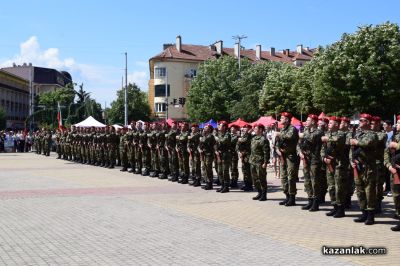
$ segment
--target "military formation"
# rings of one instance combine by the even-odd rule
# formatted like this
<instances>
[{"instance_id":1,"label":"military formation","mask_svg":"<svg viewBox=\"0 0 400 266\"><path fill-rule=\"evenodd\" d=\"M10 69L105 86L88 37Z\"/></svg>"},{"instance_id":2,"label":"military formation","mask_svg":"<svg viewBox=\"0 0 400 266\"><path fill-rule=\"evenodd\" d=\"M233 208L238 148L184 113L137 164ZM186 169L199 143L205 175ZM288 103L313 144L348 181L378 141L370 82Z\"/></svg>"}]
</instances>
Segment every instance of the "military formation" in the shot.
<instances>
[{"instance_id":1,"label":"military formation","mask_svg":"<svg viewBox=\"0 0 400 266\"><path fill-rule=\"evenodd\" d=\"M220 121L216 130L209 124L200 130L198 124L193 124L173 122L171 126L164 122L159 123L131 123L129 127L125 127L116 131L112 126L101 128L73 128L63 131L58 131L55 136L56 150L59 159L108 168L121 167L121 171L149 176L202 188L206 190L213 190L215 185L219 186L217 192L228 193L230 189L238 187L238 166L240 158L243 178L242 191L258 191L252 200L267 201L267 168L272 154L276 154L279 161L282 189L285 197L279 204L287 207L296 205L297 184L300 161L302 162L304 177L304 188L308 197L307 204L301 208L312 212L319 211L320 204L325 202L326 194L329 194L331 209L326 215L336 218L346 217L346 209L351 208L351 196L356 193L361 214L354 222L374 225L376 215L382 212L383 187L385 180L385 172L391 172L391 184L397 220L400 215L400 180L398 174L400 167L400 115L392 138L388 140L387 134L380 131L381 121L379 117L361 113L358 128L351 127L349 118L332 116L320 118L310 113L301 131L291 125L292 114L283 111L280 118L281 129L276 132L273 146L265 135L265 127L261 124L228 127L228 122ZM51 132L43 129L35 134L35 147L38 154L50 155ZM400 231L400 222L392 228L392 231ZM214 168L218 178L214 180Z\"/></svg>"}]
</instances>

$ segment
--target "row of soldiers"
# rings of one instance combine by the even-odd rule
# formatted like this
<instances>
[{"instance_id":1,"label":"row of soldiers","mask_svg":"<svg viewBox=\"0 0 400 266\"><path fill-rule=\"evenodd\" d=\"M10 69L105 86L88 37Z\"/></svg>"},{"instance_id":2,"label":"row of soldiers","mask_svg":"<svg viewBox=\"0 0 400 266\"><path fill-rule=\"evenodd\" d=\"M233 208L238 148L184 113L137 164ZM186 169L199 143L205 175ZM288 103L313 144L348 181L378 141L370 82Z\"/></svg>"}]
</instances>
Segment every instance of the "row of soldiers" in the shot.
<instances>
[{"instance_id":1,"label":"row of soldiers","mask_svg":"<svg viewBox=\"0 0 400 266\"><path fill-rule=\"evenodd\" d=\"M114 127L100 128L74 128L70 131L57 132L57 150L59 158L111 168L118 162L122 166L121 170L186 184L192 179L191 186L201 186L201 181L205 182L204 190L213 190L213 164L218 175L217 183L222 186L216 191L223 193L229 192L229 188L237 187L239 156L241 160L244 182L242 190L251 191L255 187L258 194L252 199L262 201L267 200L266 169L271 155L269 142L264 133L264 125L258 124L252 127L248 125L240 129L234 126L229 129L227 122L221 120L216 131L209 124L200 132L198 125L194 124L180 123L180 129L175 121L170 128L166 123L131 123L130 128L123 128L116 134ZM355 221L369 225L374 223L375 213L380 213L383 196L383 187L385 167L391 172L393 177L397 176L397 168L400 168L394 161L399 150L400 134L395 134L390 145L386 148L386 133L380 131L380 118L364 114L360 115L360 127L351 129L349 118L332 117L321 119L311 113L306 120L304 132L299 132L291 123L292 114L283 111L280 120L283 129L275 134L274 150L279 158L282 188L286 198L279 205L295 206L300 158L303 163L304 185L309 201L302 209L312 211L319 211L319 205L325 201L325 195L329 193L332 209L326 215L340 218L345 216L345 209L350 207L352 194L355 188L362 214ZM392 186L396 215L400 215L400 185L395 182ZM391 229L395 231L400 231L400 224Z\"/></svg>"},{"instance_id":2,"label":"row of soldiers","mask_svg":"<svg viewBox=\"0 0 400 266\"><path fill-rule=\"evenodd\" d=\"M33 134L33 143L35 150L36 154L42 154L46 156L50 156L50 153L52 145L52 132L46 128L42 128L42 130L38 131Z\"/></svg>"}]
</instances>

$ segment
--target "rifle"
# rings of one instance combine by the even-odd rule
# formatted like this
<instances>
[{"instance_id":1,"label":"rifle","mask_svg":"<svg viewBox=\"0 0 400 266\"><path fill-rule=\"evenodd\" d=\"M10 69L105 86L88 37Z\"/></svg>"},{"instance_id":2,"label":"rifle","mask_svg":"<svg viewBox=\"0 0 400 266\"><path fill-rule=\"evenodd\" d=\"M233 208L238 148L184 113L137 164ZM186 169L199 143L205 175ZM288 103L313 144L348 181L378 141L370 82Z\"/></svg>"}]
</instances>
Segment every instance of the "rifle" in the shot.
<instances>
[{"instance_id":1,"label":"rifle","mask_svg":"<svg viewBox=\"0 0 400 266\"><path fill-rule=\"evenodd\" d=\"M301 152L303 155L302 162L303 160L303 166L306 167L307 167L308 163L307 162L306 154L307 155L305 151L306 151L308 146L307 147L308 142L307 140L303 138L300 142L299 145Z\"/></svg>"},{"instance_id":2,"label":"rifle","mask_svg":"<svg viewBox=\"0 0 400 266\"><path fill-rule=\"evenodd\" d=\"M330 145L332 146L326 148L326 152L324 160L328 168L328 171L331 173L335 172L334 171L333 165L332 161L335 159L332 155L334 148L333 144ZM325 160L330 160L330 162L329 163Z\"/></svg>"},{"instance_id":3,"label":"rifle","mask_svg":"<svg viewBox=\"0 0 400 266\"><path fill-rule=\"evenodd\" d=\"M399 164L400 158L400 154L396 154L396 149L391 148L390 150L391 156L391 163L392 167L396 169L396 173L393 174L393 183L398 185L399 183L400 185L399 168L400 168ZM396 126L393 130L393 134L391 138L392 143L394 140L395 142L395 135L397 134L397 130Z\"/></svg>"}]
</instances>

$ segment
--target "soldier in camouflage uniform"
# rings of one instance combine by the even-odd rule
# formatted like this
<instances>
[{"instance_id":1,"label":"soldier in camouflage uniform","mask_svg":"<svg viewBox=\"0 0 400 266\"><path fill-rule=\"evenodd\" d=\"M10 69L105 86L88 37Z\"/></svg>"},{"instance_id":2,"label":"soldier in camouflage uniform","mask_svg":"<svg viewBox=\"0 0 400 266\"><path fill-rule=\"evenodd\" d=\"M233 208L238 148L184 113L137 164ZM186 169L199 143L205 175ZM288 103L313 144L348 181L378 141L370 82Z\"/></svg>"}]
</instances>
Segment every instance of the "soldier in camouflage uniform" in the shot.
<instances>
[{"instance_id":1,"label":"soldier in camouflage uniform","mask_svg":"<svg viewBox=\"0 0 400 266\"><path fill-rule=\"evenodd\" d=\"M106 167L106 158L105 154L106 144L106 135L107 127L103 128L99 128L99 133L97 137L98 141L98 153L97 158L99 163L97 164L101 167Z\"/></svg>"},{"instance_id":2,"label":"soldier in camouflage uniform","mask_svg":"<svg viewBox=\"0 0 400 266\"><path fill-rule=\"evenodd\" d=\"M249 160L251 151L251 137L252 139L251 130L251 125L247 125L242 128L242 133L240 137L238 140L236 148L237 152L239 152L242 164L242 171L244 183L244 185L241 189L241 190L246 191L253 191L253 183L251 175L250 164Z\"/></svg>"},{"instance_id":3,"label":"soldier in camouflage uniform","mask_svg":"<svg viewBox=\"0 0 400 266\"><path fill-rule=\"evenodd\" d=\"M49 156L50 156L51 147L52 143L52 132L49 130L44 130L45 134L43 139L44 151L44 155Z\"/></svg>"},{"instance_id":4,"label":"soldier in camouflage uniform","mask_svg":"<svg viewBox=\"0 0 400 266\"><path fill-rule=\"evenodd\" d=\"M297 192L296 185L296 180L297 176L296 169L297 169L296 164L297 157L296 150L298 139L298 133L297 129L290 124L292 116L289 112L283 112L281 115L280 121L283 126L280 132L276 133L277 142L276 140L277 151L280 161L280 168L281 180L283 191L286 197L287 198L278 204L288 206L293 206L296 204L295 200L295 196Z\"/></svg>"},{"instance_id":5,"label":"soldier in camouflage uniform","mask_svg":"<svg viewBox=\"0 0 400 266\"><path fill-rule=\"evenodd\" d=\"M159 156L159 160L160 168L161 175L159 175L159 179L167 179L168 177L169 171L168 156L168 152L166 148L166 134L167 136L169 129L168 130L168 125L166 122L162 122L164 123L161 123L161 128L157 134L157 139L158 143L157 144L157 148Z\"/></svg>"},{"instance_id":6,"label":"soldier in camouflage uniform","mask_svg":"<svg viewBox=\"0 0 400 266\"><path fill-rule=\"evenodd\" d=\"M199 131L199 126L196 124L192 124L191 127L191 133L189 137L188 138L188 149L190 161L192 181L191 185L195 187L201 186L201 166L200 155L198 151L198 148L200 140L201 135Z\"/></svg>"},{"instance_id":7,"label":"soldier in camouflage uniform","mask_svg":"<svg viewBox=\"0 0 400 266\"><path fill-rule=\"evenodd\" d=\"M318 121L318 117L314 114L310 114L307 119L305 123L305 128L304 132L299 134L300 141L299 142L299 151L300 157L303 162L304 184L305 191L308 197L308 204L302 207L303 210L318 211L319 209L320 187L321 159L320 152L322 144L321 138L323 134L321 130L318 129L317 125Z\"/></svg>"},{"instance_id":8,"label":"soldier in camouflage uniform","mask_svg":"<svg viewBox=\"0 0 400 266\"><path fill-rule=\"evenodd\" d=\"M117 157L116 152L117 154L117 148L119 144L119 138L115 132L115 128L112 126L110 126L110 131L108 136L107 137L108 157L108 161L109 163L108 168L111 169L115 167Z\"/></svg>"},{"instance_id":9,"label":"soldier in camouflage uniform","mask_svg":"<svg viewBox=\"0 0 400 266\"><path fill-rule=\"evenodd\" d=\"M395 184L394 175L399 175L399 164L396 159L400 156L400 116L400 115L397 116L396 133L392 138L390 143L384 154L384 165L387 167L391 174L391 188L393 196L394 205L395 211L395 218L399 219L400 213L400 185L396 182ZM395 226L390 228L393 231L400 231L400 222Z\"/></svg>"},{"instance_id":10,"label":"soldier in camouflage uniform","mask_svg":"<svg viewBox=\"0 0 400 266\"><path fill-rule=\"evenodd\" d=\"M124 127L123 128L119 130L119 152L121 153L120 156L122 169L120 171L124 172L128 170L128 148L129 144L128 143L128 138L127 129L128 128Z\"/></svg>"},{"instance_id":11,"label":"soldier in camouflage uniform","mask_svg":"<svg viewBox=\"0 0 400 266\"><path fill-rule=\"evenodd\" d=\"M202 174L204 177L206 184L204 188L206 190L213 190L213 164L215 151L214 150L216 143L214 135L212 133L213 129L211 125L206 125L203 130L202 136L201 136L198 148L201 160Z\"/></svg>"},{"instance_id":12,"label":"soldier in camouflage uniform","mask_svg":"<svg viewBox=\"0 0 400 266\"><path fill-rule=\"evenodd\" d=\"M90 139L89 143L90 151L90 156L91 160L90 163L91 165L95 165L96 161L96 146L95 148L96 128L94 127L92 127L90 133Z\"/></svg>"},{"instance_id":13,"label":"soldier in camouflage uniform","mask_svg":"<svg viewBox=\"0 0 400 266\"><path fill-rule=\"evenodd\" d=\"M351 208L351 198L354 192L355 185L354 182L352 167L351 167L349 158L346 155L346 159L343 163L347 164L347 175L345 178L346 185L345 183L346 195L345 206L346 210ZM339 131L346 135L346 142L344 154L349 154L350 152L350 140L352 137L352 133L349 128L350 124L350 119L346 117L341 117L341 122L339 127Z\"/></svg>"},{"instance_id":14,"label":"soldier in camouflage uniform","mask_svg":"<svg viewBox=\"0 0 400 266\"><path fill-rule=\"evenodd\" d=\"M142 151L143 151L142 147L140 143L140 137L142 133L143 129L142 128L142 123L138 122L136 122L136 131L135 131L132 133L133 143L135 151L135 164L136 170L135 174L140 174L142 173L143 163L142 159L143 155Z\"/></svg>"},{"instance_id":15,"label":"soldier in camouflage uniform","mask_svg":"<svg viewBox=\"0 0 400 266\"><path fill-rule=\"evenodd\" d=\"M180 172L180 177L181 179L177 182L183 184L188 184L188 180L190 172L189 165L188 141L189 134L188 129L188 125L185 121L181 126L181 130L180 134L176 137L177 139L177 150L179 162Z\"/></svg>"},{"instance_id":16,"label":"soldier in camouflage uniform","mask_svg":"<svg viewBox=\"0 0 400 266\"><path fill-rule=\"evenodd\" d=\"M326 165L326 173L328 184L328 190L333 207L334 208L325 215L332 216L335 218L341 218L345 216L345 203L347 190L345 186L346 185L347 171L347 158L348 154L345 154L346 135L342 132L338 131L341 120L339 117L332 116L329 118L328 131L321 139L325 146L324 162Z\"/></svg>"},{"instance_id":17,"label":"soldier in camouflage uniform","mask_svg":"<svg viewBox=\"0 0 400 266\"><path fill-rule=\"evenodd\" d=\"M265 128L262 124L257 124L254 129L255 131L255 136L251 140L251 151L249 160L251 169L251 174L253 178L253 182L258 192L258 194L252 200L267 201L267 174L266 170L270 157L270 144L268 139L263 136Z\"/></svg>"},{"instance_id":18,"label":"soldier in camouflage uniform","mask_svg":"<svg viewBox=\"0 0 400 266\"><path fill-rule=\"evenodd\" d=\"M159 177L160 168L159 165L159 155L157 147L158 143L158 141L157 137L159 133L159 128L158 123L152 123L151 126L151 130L148 135L148 146L150 150L151 160L150 177Z\"/></svg>"},{"instance_id":19,"label":"soldier in camouflage uniform","mask_svg":"<svg viewBox=\"0 0 400 266\"><path fill-rule=\"evenodd\" d=\"M221 184L221 188L217 189L217 192L225 193L229 192L230 180L230 176L229 169L231 165L232 155L231 148L231 136L228 130L228 125L226 121L220 121L218 125L218 136L216 139L216 146L215 153L217 158L218 172L218 178Z\"/></svg>"},{"instance_id":20,"label":"soldier in camouflage uniform","mask_svg":"<svg viewBox=\"0 0 400 266\"><path fill-rule=\"evenodd\" d=\"M321 175L320 184L320 196L321 194L319 201L321 203L325 203L325 197L327 193L328 185L327 186L326 168L326 164L322 162L321 166L321 170L320 177ZM318 129L319 129L323 132L324 136L327 130L327 126L330 120L326 117L321 117L323 118L319 118L318 125ZM324 144L321 148L321 160L325 159L323 158L325 154L325 148Z\"/></svg>"},{"instance_id":21,"label":"soldier in camouflage uniform","mask_svg":"<svg viewBox=\"0 0 400 266\"><path fill-rule=\"evenodd\" d=\"M354 174L357 195L362 215L353 221L358 222L363 222L367 225L371 225L374 224L374 220L376 204L376 151L378 140L377 134L370 130L371 115L367 114L361 114L359 119L360 123L359 130L354 138L350 139L350 144L354 147L351 153L352 163L352 167L358 172Z\"/></svg>"},{"instance_id":22,"label":"soldier in camouflage uniform","mask_svg":"<svg viewBox=\"0 0 400 266\"><path fill-rule=\"evenodd\" d=\"M61 159L62 155L62 131L59 129L57 129L56 136L56 152L58 156L57 159Z\"/></svg>"},{"instance_id":23,"label":"soldier in camouflage uniform","mask_svg":"<svg viewBox=\"0 0 400 266\"><path fill-rule=\"evenodd\" d=\"M239 175L238 168L238 162L239 158L238 153L236 149L239 137L238 134L239 127L235 125L234 125L230 128L231 140L231 147L232 157L230 171L231 169L231 178L230 187L233 188L237 188L238 186L237 182L238 180Z\"/></svg>"},{"instance_id":24,"label":"soldier in camouflage uniform","mask_svg":"<svg viewBox=\"0 0 400 266\"><path fill-rule=\"evenodd\" d=\"M128 163L128 167L132 168L128 171L131 173L135 173L136 171L136 166L135 145L133 141L134 137L134 135L136 132L136 125L135 121L132 121L130 125L130 127L127 133L126 132L126 136L125 140L127 144Z\"/></svg>"},{"instance_id":25,"label":"soldier in camouflage uniform","mask_svg":"<svg viewBox=\"0 0 400 266\"><path fill-rule=\"evenodd\" d=\"M168 180L174 182L178 181L179 176L179 172L178 155L176 150L177 134L178 134L177 123L178 122L174 121L172 123L171 129L165 134L166 140L166 148L168 156L168 160L170 173Z\"/></svg>"},{"instance_id":26,"label":"soldier in camouflage uniform","mask_svg":"<svg viewBox=\"0 0 400 266\"><path fill-rule=\"evenodd\" d=\"M150 133L149 129L149 125L146 121L143 125L143 131L140 133L139 138L139 146L141 150L142 156L142 164L144 169L143 169L141 173L143 176L147 176L150 174L151 162L150 150L148 146L148 134Z\"/></svg>"},{"instance_id":27,"label":"soldier in camouflage uniform","mask_svg":"<svg viewBox=\"0 0 400 266\"><path fill-rule=\"evenodd\" d=\"M382 208L383 192L383 187L385 180L385 173L384 158L384 154L386 146L387 138L387 134L381 130L381 118L377 116L373 116L371 123L371 130L377 134L378 140L376 151L376 168L377 172L376 189L377 204L376 205L375 213L378 214L382 212Z\"/></svg>"}]
</instances>

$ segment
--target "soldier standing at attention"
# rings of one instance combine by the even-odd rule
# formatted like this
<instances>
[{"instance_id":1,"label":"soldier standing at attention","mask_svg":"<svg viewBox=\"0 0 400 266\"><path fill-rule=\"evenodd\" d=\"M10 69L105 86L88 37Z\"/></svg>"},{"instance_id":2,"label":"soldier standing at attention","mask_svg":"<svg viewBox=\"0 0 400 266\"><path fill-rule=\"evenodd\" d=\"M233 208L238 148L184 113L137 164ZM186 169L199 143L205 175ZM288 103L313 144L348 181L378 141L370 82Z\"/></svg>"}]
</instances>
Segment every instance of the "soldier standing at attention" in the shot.
<instances>
[{"instance_id":1,"label":"soldier standing at attention","mask_svg":"<svg viewBox=\"0 0 400 266\"><path fill-rule=\"evenodd\" d=\"M384 163L386 167L387 167L391 174L391 188L393 196L394 205L395 211L395 218L399 220L400 214L400 183L395 179L399 174L399 167L400 163L398 158L400 157L400 144L399 146L400 140L400 115L398 115L397 118L396 130L396 134L392 137L388 147L385 151L384 156ZM393 231L400 231L400 222L395 226L390 228Z\"/></svg>"},{"instance_id":2,"label":"soldier standing at attention","mask_svg":"<svg viewBox=\"0 0 400 266\"><path fill-rule=\"evenodd\" d=\"M127 166L128 168L130 165L131 169L127 172L131 173L134 173L135 171L136 166L134 165L136 164L135 157L135 146L133 142L133 140L136 128L134 127L136 126L134 121L133 120L130 124L130 128L128 128L128 133L127 131L125 141L127 144L127 157L128 161Z\"/></svg>"},{"instance_id":3,"label":"soldier standing at attention","mask_svg":"<svg viewBox=\"0 0 400 266\"><path fill-rule=\"evenodd\" d=\"M142 123L138 122L136 122L136 131L133 132L133 144L135 148L135 159L136 165L135 163L136 170L135 174L141 174L142 172L143 165L142 156L143 158L142 148L140 140L140 137L143 130L142 127Z\"/></svg>"},{"instance_id":4,"label":"soldier standing at attention","mask_svg":"<svg viewBox=\"0 0 400 266\"><path fill-rule=\"evenodd\" d=\"M320 190L320 197L319 202L321 203L325 203L325 197L327 193L328 185L327 186L326 168L326 164L322 162L321 166L321 170L320 177L321 175ZM324 136L327 130L327 126L329 122L329 120L327 117L323 117L318 119L318 130L319 128L322 132ZM323 160L325 155L325 146L324 144L321 148L321 160Z\"/></svg>"},{"instance_id":5,"label":"soldier standing at attention","mask_svg":"<svg viewBox=\"0 0 400 266\"><path fill-rule=\"evenodd\" d=\"M202 136L201 136L198 150L199 150L201 160L202 164L202 172L205 179L206 184L204 188L206 190L213 190L213 171L214 151L214 147L216 143L214 135L212 134L213 128L209 124L204 127Z\"/></svg>"},{"instance_id":6,"label":"soldier standing at attention","mask_svg":"<svg viewBox=\"0 0 400 266\"><path fill-rule=\"evenodd\" d=\"M261 124L259 124L254 127L255 132L255 136L251 140L251 150L249 162L250 162L251 172L253 178L253 182L258 192L258 194L252 200L267 201L267 179L266 181L267 174L266 170L270 157L270 144L267 138L264 137L264 133L265 127Z\"/></svg>"},{"instance_id":7,"label":"soldier standing at attention","mask_svg":"<svg viewBox=\"0 0 400 266\"><path fill-rule=\"evenodd\" d=\"M149 134L148 135L148 146L150 150L151 160L150 177L158 177L159 175L159 156L157 147L158 143L157 137L159 132L157 123L152 123L151 126L151 130Z\"/></svg>"},{"instance_id":8,"label":"soldier standing at attention","mask_svg":"<svg viewBox=\"0 0 400 266\"><path fill-rule=\"evenodd\" d=\"M347 171L346 156L349 156L345 152L346 135L342 132L338 131L341 120L339 117L332 116L329 118L328 131L321 139L323 143L326 143L325 155L323 160L326 165L326 173L328 184L328 190L332 204L334 208L325 215L332 216L335 218L341 218L345 216L344 206L346 197L346 181Z\"/></svg>"},{"instance_id":9,"label":"soldier standing at attention","mask_svg":"<svg viewBox=\"0 0 400 266\"><path fill-rule=\"evenodd\" d=\"M216 139L216 149L215 153L217 158L218 172L218 177L222 187L218 189L217 192L225 193L229 192L230 180L229 170L231 163L232 158L231 145L231 136L228 130L228 125L226 121L220 121L218 125L218 135Z\"/></svg>"},{"instance_id":10,"label":"soldier standing at attention","mask_svg":"<svg viewBox=\"0 0 400 266\"><path fill-rule=\"evenodd\" d=\"M371 115L367 114L361 114L359 119L360 125L360 129L357 133L354 138L350 139L350 144L354 147L352 151L352 166L355 170L354 175L356 190L360 207L362 214L359 218L353 220L356 222L363 222L367 225L371 225L374 224L374 220L376 204L376 151L378 140L377 134L370 130Z\"/></svg>"},{"instance_id":11,"label":"soldier standing at attention","mask_svg":"<svg viewBox=\"0 0 400 266\"><path fill-rule=\"evenodd\" d=\"M141 171L142 176L147 176L150 174L151 162L150 150L148 146L148 134L150 133L149 128L149 124L150 123L146 122L143 125L143 131L140 133L139 138L139 144L142 154L142 164L144 169Z\"/></svg>"},{"instance_id":12,"label":"soldier standing at attention","mask_svg":"<svg viewBox=\"0 0 400 266\"><path fill-rule=\"evenodd\" d=\"M188 141L189 134L188 129L188 125L185 121L181 126L181 133L176 137L177 139L177 150L179 161L180 170L180 174L181 180L178 181L179 183L184 184L188 184L188 180L190 172L189 168L189 164Z\"/></svg>"},{"instance_id":13,"label":"soldier standing at attention","mask_svg":"<svg viewBox=\"0 0 400 266\"><path fill-rule=\"evenodd\" d=\"M314 114L310 114L307 119L305 123L305 128L304 132L299 134L300 141L299 143L300 153L300 157L303 161L304 183L305 190L308 196L308 204L302 207L303 210L315 211L319 211L320 185L321 161L320 151L322 144L321 138L323 134L321 130L318 129L317 125L318 121L318 117Z\"/></svg>"},{"instance_id":14,"label":"soldier standing at attention","mask_svg":"<svg viewBox=\"0 0 400 266\"><path fill-rule=\"evenodd\" d=\"M352 167L351 167L349 158L346 156L344 163L347 165L347 169L346 173L345 182L346 195L345 200L345 209L350 209L351 207L351 198L354 192L354 181ZM352 137L352 133L349 128L350 124L350 119L346 117L341 117L341 122L339 127L339 131L346 135L346 142L344 154L349 154L350 152L350 140Z\"/></svg>"},{"instance_id":15,"label":"soldier standing at attention","mask_svg":"<svg viewBox=\"0 0 400 266\"><path fill-rule=\"evenodd\" d=\"M61 159L62 155L62 140L63 136L62 135L62 131L59 129L57 129L56 136L56 151L58 155L57 159Z\"/></svg>"},{"instance_id":16,"label":"soldier standing at attention","mask_svg":"<svg viewBox=\"0 0 400 266\"><path fill-rule=\"evenodd\" d=\"M250 132L251 132L251 125L247 125L242 128L242 133L240 137L241 138L238 138L237 148L236 148L239 153L241 159L242 165L242 171L244 183L244 185L241 189L241 190L246 191L253 191L253 183L251 175L250 164L249 160L251 151L251 140L252 136Z\"/></svg>"},{"instance_id":17,"label":"soldier standing at attention","mask_svg":"<svg viewBox=\"0 0 400 266\"><path fill-rule=\"evenodd\" d=\"M166 139L166 148L168 156L168 160L170 172L170 176L168 180L173 182L177 182L179 177L179 170L178 157L176 149L177 135L178 131L177 130L177 122L173 120L171 128L165 135Z\"/></svg>"},{"instance_id":18,"label":"soldier standing at attention","mask_svg":"<svg viewBox=\"0 0 400 266\"><path fill-rule=\"evenodd\" d=\"M157 134L157 139L158 143L157 144L157 148L159 157L159 161L161 176L160 174L159 179L167 179L168 177L169 172L168 157L168 153L166 147L166 136L168 133L169 127L167 123L163 122L162 124L161 122L161 127Z\"/></svg>"},{"instance_id":19,"label":"soldier standing at attention","mask_svg":"<svg viewBox=\"0 0 400 266\"><path fill-rule=\"evenodd\" d=\"M385 172L386 170L384 164L384 154L386 146L387 136L386 132L381 131L381 118L377 116L373 116L371 123L371 130L377 134L378 140L376 151L376 168L377 172L376 189L377 202L375 212L377 214L381 213L382 211L383 189L383 187L385 180Z\"/></svg>"},{"instance_id":20,"label":"soldier standing at attention","mask_svg":"<svg viewBox=\"0 0 400 266\"><path fill-rule=\"evenodd\" d=\"M119 152L121 153L120 156L122 168L120 171L124 172L127 171L128 167L128 139L127 128L125 127L121 128L123 129L119 129Z\"/></svg>"},{"instance_id":21,"label":"soldier standing at attention","mask_svg":"<svg viewBox=\"0 0 400 266\"><path fill-rule=\"evenodd\" d=\"M200 155L198 149L199 144L201 135L200 136L199 130L199 126L196 124L192 124L191 127L191 133L189 137L188 138L188 151L190 156L191 168L192 183L189 184L195 187L201 186L201 166Z\"/></svg>"},{"instance_id":22,"label":"soldier standing at attention","mask_svg":"<svg viewBox=\"0 0 400 266\"><path fill-rule=\"evenodd\" d=\"M237 125L233 125L230 129L231 137L231 150L232 154L231 169L231 178L230 187L233 188L237 188L238 186L237 182L238 180L239 175L238 168L238 162L239 158L238 157L238 153L236 149L239 137L238 134L239 127Z\"/></svg>"},{"instance_id":23,"label":"soldier standing at attention","mask_svg":"<svg viewBox=\"0 0 400 266\"><path fill-rule=\"evenodd\" d=\"M297 157L296 150L298 139L298 132L296 128L292 126L290 122L292 117L291 113L285 112L281 113L280 122L283 126L280 132L276 133L277 142L276 144L277 148L277 152L280 160L280 166L281 180L283 191L286 197L279 205L292 206L296 205L295 198L296 192L297 194L296 183L297 173L295 172L297 168L296 165L296 161Z\"/></svg>"}]
</instances>

